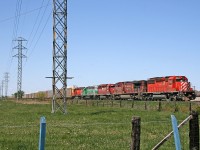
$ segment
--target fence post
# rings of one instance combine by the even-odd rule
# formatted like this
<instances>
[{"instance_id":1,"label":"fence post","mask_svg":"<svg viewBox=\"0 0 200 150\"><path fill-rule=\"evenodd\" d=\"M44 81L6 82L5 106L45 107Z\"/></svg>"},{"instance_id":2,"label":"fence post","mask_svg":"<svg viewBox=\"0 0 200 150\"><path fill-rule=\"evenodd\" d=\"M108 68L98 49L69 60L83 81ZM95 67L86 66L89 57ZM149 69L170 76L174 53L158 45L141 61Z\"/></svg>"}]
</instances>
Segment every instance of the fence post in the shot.
<instances>
[{"instance_id":1,"label":"fence post","mask_svg":"<svg viewBox=\"0 0 200 150\"><path fill-rule=\"evenodd\" d=\"M46 129L46 121L45 117L41 117L40 120L40 129L39 144L39 150L44 150L45 148L45 143Z\"/></svg>"},{"instance_id":2,"label":"fence post","mask_svg":"<svg viewBox=\"0 0 200 150\"><path fill-rule=\"evenodd\" d=\"M131 135L132 139L131 146L131 150L140 150L140 126L141 118L139 117L133 117L132 120L132 131Z\"/></svg>"},{"instance_id":3,"label":"fence post","mask_svg":"<svg viewBox=\"0 0 200 150\"><path fill-rule=\"evenodd\" d=\"M158 107L158 111L161 111L162 108L161 104L161 100L159 100Z\"/></svg>"},{"instance_id":4,"label":"fence post","mask_svg":"<svg viewBox=\"0 0 200 150\"><path fill-rule=\"evenodd\" d=\"M134 106L134 98L132 101L132 109Z\"/></svg>"},{"instance_id":5,"label":"fence post","mask_svg":"<svg viewBox=\"0 0 200 150\"><path fill-rule=\"evenodd\" d=\"M111 100L112 102L112 108L113 106L113 99Z\"/></svg>"},{"instance_id":6,"label":"fence post","mask_svg":"<svg viewBox=\"0 0 200 150\"><path fill-rule=\"evenodd\" d=\"M189 123L189 136L190 140L189 144L190 150L199 150L199 124L198 117L198 113L194 111L191 112L192 118Z\"/></svg>"},{"instance_id":7,"label":"fence post","mask_svg":"<svg viewBox=\"0 0 200 150\"><path fill-rule=\"evenodd\" d=\"M174 134L174 138L175 142L176 150L181 150L181 146L179 132L177 124L177 121L174 115L171 115L172 125Z\"/></svg>"},{"instance_id":8,"label":"fence post","mask_svg":"<svg viewBox=\"0 0 200 150\"><path fill-rule=\"evenodd\" d=\"M147 110L147 102L145 100L145 110Z\"/></svg>"},{"instance_id":9,"label":"fence post","mask_svg":"<svg viewBox=\"0 0 200 150\"><path fill-rule=\"evenodd\" d=\"M192 105L190 100L189 105L189 112L193 111L192 110Z\"/></svg>"}]
</instances>

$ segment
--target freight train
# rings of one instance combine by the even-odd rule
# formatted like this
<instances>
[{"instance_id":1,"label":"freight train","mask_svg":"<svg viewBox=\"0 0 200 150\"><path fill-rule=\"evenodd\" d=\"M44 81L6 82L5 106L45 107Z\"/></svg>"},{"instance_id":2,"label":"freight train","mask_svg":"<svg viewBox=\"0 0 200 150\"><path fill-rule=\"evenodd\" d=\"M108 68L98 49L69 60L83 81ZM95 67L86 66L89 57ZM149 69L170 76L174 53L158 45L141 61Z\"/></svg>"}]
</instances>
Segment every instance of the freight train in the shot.
<instances>
[{"instance_id":1,"label":"freight train","mask_svg":"<svg viewBox=\"0 0 200 150\"><path fill-rule=\"evenodd\" d=\"M195 91L192 89L187 77L183 76L166 76L164 77L156 77L150 78L146 80L128 81L119 82L114 84L101 84L97 86L79 87L67 88L67 98L76 99L111 99L116 100L121 99L144 100L159 100L163 99L174 100L180 100L184 101L191 100L195 99L196 97ZM44 98L48 98L51 99L53 94L52 90L49 91L45 91L34 93L26 94L25 93L24 98L37 98L41 97L41 94Z\"/></svg>"}]
</instances>

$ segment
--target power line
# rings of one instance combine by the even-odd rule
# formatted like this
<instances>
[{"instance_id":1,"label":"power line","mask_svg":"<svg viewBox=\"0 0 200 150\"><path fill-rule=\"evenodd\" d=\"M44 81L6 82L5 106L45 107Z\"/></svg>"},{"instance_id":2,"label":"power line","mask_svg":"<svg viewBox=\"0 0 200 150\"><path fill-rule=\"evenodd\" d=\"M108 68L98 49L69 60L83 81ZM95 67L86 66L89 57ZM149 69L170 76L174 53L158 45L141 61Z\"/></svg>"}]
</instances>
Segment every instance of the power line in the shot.
<instances>
[{"instance_id":1,"label":"power line","mask_svg":"<svg viewBox=\"0 0 200 150\"><path fill-rule=\"evenodd\" d=\"M14 25L13 35L13 39L17 37L18 27L20 18L19 13L20 15L21 11L22 0L18 0L16 6L15 18Z\"/></svg>"},{"instance_id":2,"label":"power line","mask_svg":"<svg viewBox=\"0 0 200 150\"><path fill-rule=\"evenodd\" d=\"M15 38L17 35L18 27L19 23L19 19L21 11L22 0L17 0L16 5L15 16L13 17L14 19L13 33L11 38L14 39L15 39ZM10 51L8 61L8 66L7 64L8 68L8 73L10 70L10 66L11 68L13 58L12 57L12 53L13 41L12 39L11 44ZM12 59L9 59L10 58Z\"/></svg>"},{"instance_id":3,"label":"power line","mask_svg":"<svg viewBox=\"0 0 200 150\"><path fill-rule=\"evenodd\" d=\"M29 37L28 36L28 41L30 40L30 36L31 37L33 32L35 28L35 26L39 17L41 10L40 8L37 16L34 22L34 24ZM43 0L41 6L43 6L44 0ZM28 42L26 43L28 44ZM46 7L47 7L47 6L46 5Z\"/></svg>"},{"instance_id":4,"label":"power line","mask_svg":"<svg viewBox=\"0 0 200 150\"><path fill-rule=\"evenodd\" d=\"M31 50L27 58L30 58L36 47L40 39L43 34L44 30L45 29L48 22L51 17L52 12L51 11L48 17L42 30L41 31L39 36L37 40L36 41L36 42L34 46ZM26 62L24 65L25 68L26 64Z\"/></svg>"},{"instance_id":5,"label":"power line","mask_svg":"<svg viewBox=\"0 0 200 150\"><path fill-rule=\"evenodd\" d=\"M23 19L21 22L22 26L21 27L21 32L20 30L19 35L22 35L22 32L24 29L26 17L26 14L25 16L24 14ZM26 4L27 5L23 7L25 7L25 12L27 12L28 8L28 7L30 4L29 5L30 1L27 1ZM22 17L21 16L21 18L22 18Z\"/></svg>"},{"instance_id":6,"label":"power line","mask_svg":"<svg viewBox=\"0 0 200 150\"><path fill-rule=\"evenodd\" d=\"M0 20L0 24L1 23L14 19L15 19L14 24L13 31L13 35L12 39L15 39L14 35L15 29L16 28L15 25L17 21L16 22L16 17L24 16L28 14L32 13L39 10L40 12L41 10L41 9L45 7L45 8L49 6L50 6L49 1L47 5L42 5L42 6L35 9L33 9L29 11L27 11L23 13L16 13L14 17L10 17L2 20ZM10 72L10 69L12 65L13 59L12 55L14 54L12 54L13 48L12 50L13 44L13 40L12 40L10 49L11 49L9 53L9 56L7 66L7 71ZM19 7L18 6L19 1L17 1L16 8L16 12L19 12L17 11Z\"/></svg>"},{"instance_id":7,"label":"power line","mask_svg":"<svg viewBox=\"0 0 200 150\"><path fill-rule=\"evenodd\" d=\"M47 6L46 6L42 16L40 20L34 35L33 36L33 37L30 43L29 48L31 48L33 41L34 40L36 35L37 35L39 28L42 22L47 9L48 3L49 5L50 0L48 0ZM31 39L27 40L30 41L30 40Z\"/></svg>"},{"instance_id":8,"label":"power line","mask_svg":"<svg viewBox=\"0 0 200 150\"><path fill-rule=\"evenodd\" d=\"M44 29L45 29L48 22L51 16L52 12L50 12L50 13L43 28L42 31L41 31L39 36L38 39L37 39L35 44L32 50L29 55L30 56L33 52L35 50L36 46L38 43L44 31Z\"/></svg>"},{"instance_id":9,"label":"power line","mask_svg":"<svg viewBox=\"0 0 200 150\"><path fill-rule=\"evenodd\" d=\"M13 59L12 54L12 49L9 54L9 57L7 65L7 71L10 72L10 67L11 69Z\"/></svg>"},{"instance_id":10,"label":"power line","mask_svg":"<svg viewBox=\"0 0 200 150\"><path fill-rule=\"evenodd\" d=\"M9 21L15 19L15 17L22 16L32 13L41 9L45 7L50 6L50 4L46 5L40 7L26 12L19 14L16 16L9 17L2 20L0 20L0 23L5 23L3 22Z\"/></svg>"},{"instance_id":11,"label":"power line","mask_svg":"<svg viewBox=\"0 0 200 150\"><path fill-rule=\"evenodd\" d=\"M33 39L32 41L36 38L36 34L38 33L39 29L41 26L41 24L44 19L45 14L48 6L50 6L49 2L51 1L49 0L48 1L47 5L42 5L44 4L44 0L42 1L41 6L41 7L28 11L26 11L23 13L21 13L22 4L22 0L17 0L16 5L15 16L13 17L8 18L1 20L0 19L0 23L14 19L14 23L12 39L15 39L18 35L19 24L20 20L20 16L26 15L38 10L39 10L39 12L36 18L36 22L35 22L30 35L29 38L32 36L32 33L35 33L33 37ZM41 31L38 38L36 39L36 43L35 43L33 48L29 55L30 57L31 55L35 49L44 31L52 13L52 11L51 11L46 21L44 26ZM12 48L14 44L13 40L12 40L11 45L11 49L9 53L9 57L7 65L7 72L10 72L10 69L12 65L13 59L12 55L13 51L16 47L12 49ZM18 57L18 91L21 89L19 83L20 85L19 78L20 71L19 70L22 70L22 65L21 68L19 66L19 53L14 56L14 57ZM41 13L41 10L42 8L46 8L45 9L40 20L38 20L39 17ZM39 21L39 25L37 27L36 32L34 32L34 30L38 21ZM22 54L22 58L25 58L25 56L26 55ZM30 43L32 44L34 43ZM21 63L22 64L22 60ZM19 42L18 43L19 45Z\"/></svg>"}]
</instances>

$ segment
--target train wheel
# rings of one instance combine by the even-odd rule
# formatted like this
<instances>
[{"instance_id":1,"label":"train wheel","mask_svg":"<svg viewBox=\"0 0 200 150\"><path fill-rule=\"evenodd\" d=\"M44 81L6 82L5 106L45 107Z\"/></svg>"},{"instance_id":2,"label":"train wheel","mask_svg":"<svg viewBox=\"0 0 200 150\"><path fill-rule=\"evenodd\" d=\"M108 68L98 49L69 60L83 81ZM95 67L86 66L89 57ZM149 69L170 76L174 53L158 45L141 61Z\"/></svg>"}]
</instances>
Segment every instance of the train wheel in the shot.
<instances>
[{"instance_id":1,"label":"train wheel","mask_svg":"<svg viewBox=\"0 0 200 150\"><path fill-rule=\"evenodd\" d=\"M192 100L196 99L196 95L194 94L193 94L188 98L191 100Z\"/></svg>"}]
</instances>

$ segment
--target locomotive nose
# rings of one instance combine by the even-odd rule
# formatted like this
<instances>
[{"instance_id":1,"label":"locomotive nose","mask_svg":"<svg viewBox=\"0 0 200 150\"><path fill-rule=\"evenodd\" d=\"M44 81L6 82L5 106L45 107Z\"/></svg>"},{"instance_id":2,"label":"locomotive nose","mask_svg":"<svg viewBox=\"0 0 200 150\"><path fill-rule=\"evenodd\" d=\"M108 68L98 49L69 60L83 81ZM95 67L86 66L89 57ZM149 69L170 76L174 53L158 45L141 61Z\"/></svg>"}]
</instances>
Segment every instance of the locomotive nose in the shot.
<instances>
[{"instance_id":1,"label":"locomotive nose","mask_svg":"<svg viewBox=\"0 0 200 150\"><path fill-rule=\"evenodd\" d=\"M186 92L187 90L188 92L190 88L190 84L187 82L181 82L181 91Z\"/></svg>"}]
</instances>

